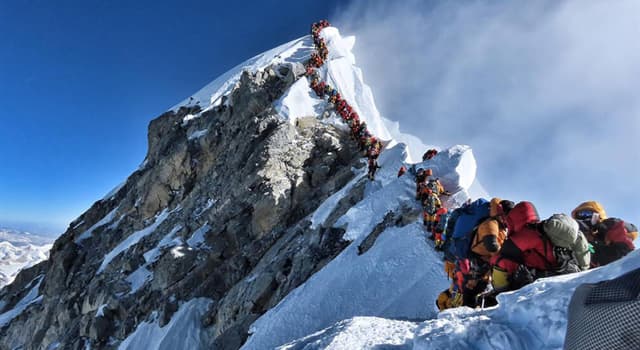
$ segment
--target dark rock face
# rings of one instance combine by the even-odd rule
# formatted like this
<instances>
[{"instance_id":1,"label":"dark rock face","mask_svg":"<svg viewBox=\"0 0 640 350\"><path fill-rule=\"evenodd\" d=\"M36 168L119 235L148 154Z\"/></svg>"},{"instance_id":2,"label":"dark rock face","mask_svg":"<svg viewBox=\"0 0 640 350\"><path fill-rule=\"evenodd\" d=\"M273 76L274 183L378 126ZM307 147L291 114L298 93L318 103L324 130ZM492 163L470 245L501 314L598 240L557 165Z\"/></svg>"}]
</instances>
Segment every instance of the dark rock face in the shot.
<instances>
[{"instance_id":1,"label":"dark rock face","mask_svg":"<svg viewBox=\"0 0 640 350\"><path fill-rule=\"evenodd\" d=\"M278 117L272 105L298 77L300 67L283 65L252 74L245 72L229 98L230 104L203 111L197 106L166 113L151 122L149 128L149 149L144 163L112 197L95 202L55 243L49 260L21 273L14 283L0 292L0 306L6 311L25 295L34 279L43 278L39 290L42 300L30 306L0 330L0 349L45 349L53 343L64 349L82 349L89 343L95 348L114 348L154 312L162 325L168 323L182 301L203 297L214 300L202 322L211 332L210 347L234 350L246 341L248 326L345 248L341 229L320 227L313 229L305 218L325 200L354 177L352 167L361 166L357 149L345 131L318 121L315 116L302 119L295 125ZM353 203L339 203L329 221L333 221ZM362 186L356 186L348 201L357 202L362 198ZM187 115L199 115L195 118L184 121Z\"/></svg>"}]
</instances>

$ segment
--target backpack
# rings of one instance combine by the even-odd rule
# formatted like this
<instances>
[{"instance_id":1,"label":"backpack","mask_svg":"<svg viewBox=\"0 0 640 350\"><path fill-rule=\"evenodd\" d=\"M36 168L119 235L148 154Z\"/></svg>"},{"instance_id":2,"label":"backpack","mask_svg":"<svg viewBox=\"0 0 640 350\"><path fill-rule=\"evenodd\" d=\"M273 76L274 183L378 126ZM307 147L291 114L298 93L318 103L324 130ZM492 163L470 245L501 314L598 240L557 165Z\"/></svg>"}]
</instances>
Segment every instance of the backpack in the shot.
<instances>
[{"instance_id":1,"label":"backpack","mask_svg":"<svg viewBox=\"0 0 640 350\"><path fill-rule=\"evenodd\" d=\"M427 194L423 202L423 206L425 211L426 212L430 215L434 215L438 209L441 205L441 203L436 193L432 191L432 193Z\"/></svg>"},{"instance_id":2,"label":"backpack","mask_svg":"<svg viewBox=\"0 0 640 350\"><path fill-rule=\"evenodd\" d=\"M473 202L457 209L455 224L451 233L447 231L447 241L450 241L448 248L449 254L461 259L465 259L469 256L470 247L475 229L479 224L489 216L489 201L485 199L481 198Z\"/></svg>"},{"instance_id":3,"label":"backpack","mask_svg":"<svg viewBox=\"0 0 640 350\"><path fill-rule=\"evenodd\" d=\"M580 270L585 270L589 268L591 258L589 249L589 245L586 238L583 233L579 230L579 226L576 220L565 214L555 214L542 223L542 233L550 240L554 247L554 251L558 264L562 266L568 264L572 255Z\"/></svg>"},{"instance_id":4,"label":"backpack","mask_svg":"<svg viewBox=\"0 0 640 350\"><path fill-rule=\"evenodd\" d=\"M449 218L452 215L448 212L445 213L441 214L440 213L438 222L435 228L435 232L440 232L444 233L446 229ZM443 241L447 238L443 237Z\"/></svg>"},{"instance_id":5,"label":"backpack","mask_svg":"<svg viewBox=\"0 0 640 350\"><path fill-rule=\"evenodd\" d=\"M435 194L440 194L438 179L431 179L427 182L426 187L430 190Z\"/></svg>"},{"instance_id":6,"label":"backpack","mask_svg":"<svg viewBox=\"0 0 640 350\"><path fill-rule=\"evenodd\" d=\"M618 243L623 243L630 246L632 251L635 247L633 245L633 241L637 235L637 227L631 223L625 222L624 220L617 218L607 218L599 223L597 227L599 235L601 239L608 239L613 242ZM618 224L618 230L623 231L623 230L620 230L620 222L622 222L622 226L624 227L624 234L613 235L609 233ZM636 233L634 236L634 231Z\"/></svg>"},{"instance_id":7,"label":"backpack","mask_svg":"<svg viewBox=\"0 0 640 350\"><path fill-rule=\"evenodd\" d=\"M420 168L419 168L416 175L416 183L419 183L417 184L424 182L426 179L426 177L424 169Z\"/></svg>"}]
</instances>

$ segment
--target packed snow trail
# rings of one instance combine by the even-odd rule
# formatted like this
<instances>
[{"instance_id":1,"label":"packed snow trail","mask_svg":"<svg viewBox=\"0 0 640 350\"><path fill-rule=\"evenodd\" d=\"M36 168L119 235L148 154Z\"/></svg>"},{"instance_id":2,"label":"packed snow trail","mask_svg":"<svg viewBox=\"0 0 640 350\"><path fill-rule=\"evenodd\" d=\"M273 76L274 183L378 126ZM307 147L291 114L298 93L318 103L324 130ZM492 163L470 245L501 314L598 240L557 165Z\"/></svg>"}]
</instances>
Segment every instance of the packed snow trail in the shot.
<instances>
[{"instance_id":1,"label":"packed snow trail","mask_svg":"<svg viewBox=\"0 0 640 350\"><path fill-rule=\"evenodd\" d=\"M577 286L584 283L594 283L615 278L640 266L640 251L636 250L625 257L606 266L583 272L541 279L518 290L498 295L499 305L491 308L483 309L472 309L465 307L447 310L438 314L437 318L421 322L410 322L370 317L358 317L344 320L329 327L285 345L280 349L325 349L329 350L348 349L377 349L386 346L392 348L422 350L433 349L479 349L512 350L563 349L567 323L567 313L568 305Z\"/></svg>"}]
</instances>

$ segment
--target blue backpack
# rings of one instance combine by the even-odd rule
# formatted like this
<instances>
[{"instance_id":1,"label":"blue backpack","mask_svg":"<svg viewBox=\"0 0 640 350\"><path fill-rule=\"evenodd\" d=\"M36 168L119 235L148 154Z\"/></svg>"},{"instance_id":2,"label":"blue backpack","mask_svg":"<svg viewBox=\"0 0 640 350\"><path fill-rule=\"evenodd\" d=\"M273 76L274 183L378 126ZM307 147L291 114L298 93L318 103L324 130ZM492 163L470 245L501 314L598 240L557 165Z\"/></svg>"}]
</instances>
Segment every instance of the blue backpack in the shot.
<instances>
[{"instance_id":1,"label":"blue backpack","mask_svg":"<svg viewBox=\"0 0 640 350\"><path fill-rule=\"evenodd\" d=\"M485 199L481 198L456 210L457 217L455 221L455 225L452 232L447 232L447 238L450 242L448 248L449 253L459 259L463 259L467 258L469 252L474 230L483 220L489 217L490 202Z\"/></svg>"}]
</instances>

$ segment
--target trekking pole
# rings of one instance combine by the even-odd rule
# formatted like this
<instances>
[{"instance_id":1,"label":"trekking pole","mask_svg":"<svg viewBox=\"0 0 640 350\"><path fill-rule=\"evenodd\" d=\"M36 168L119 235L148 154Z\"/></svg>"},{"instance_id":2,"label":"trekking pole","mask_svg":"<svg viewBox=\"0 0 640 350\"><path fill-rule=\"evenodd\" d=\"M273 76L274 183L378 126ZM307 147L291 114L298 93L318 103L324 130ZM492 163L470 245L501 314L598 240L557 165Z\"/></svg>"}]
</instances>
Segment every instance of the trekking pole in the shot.
<instances>
[{"instance_id":1,"label":"trekking pole","mask_svg":"<svg viewBox=\"0 0 640 350\"><path fill-rule=\"evenodd\" d=\"M479 294L476 298L476 303L478 298L481 298L481 309L484 310L485 306L486 297L493 294L495 291L492 286L491 282L489 279L489 283L483 292Z\"/></svg>"}]
</instances>

